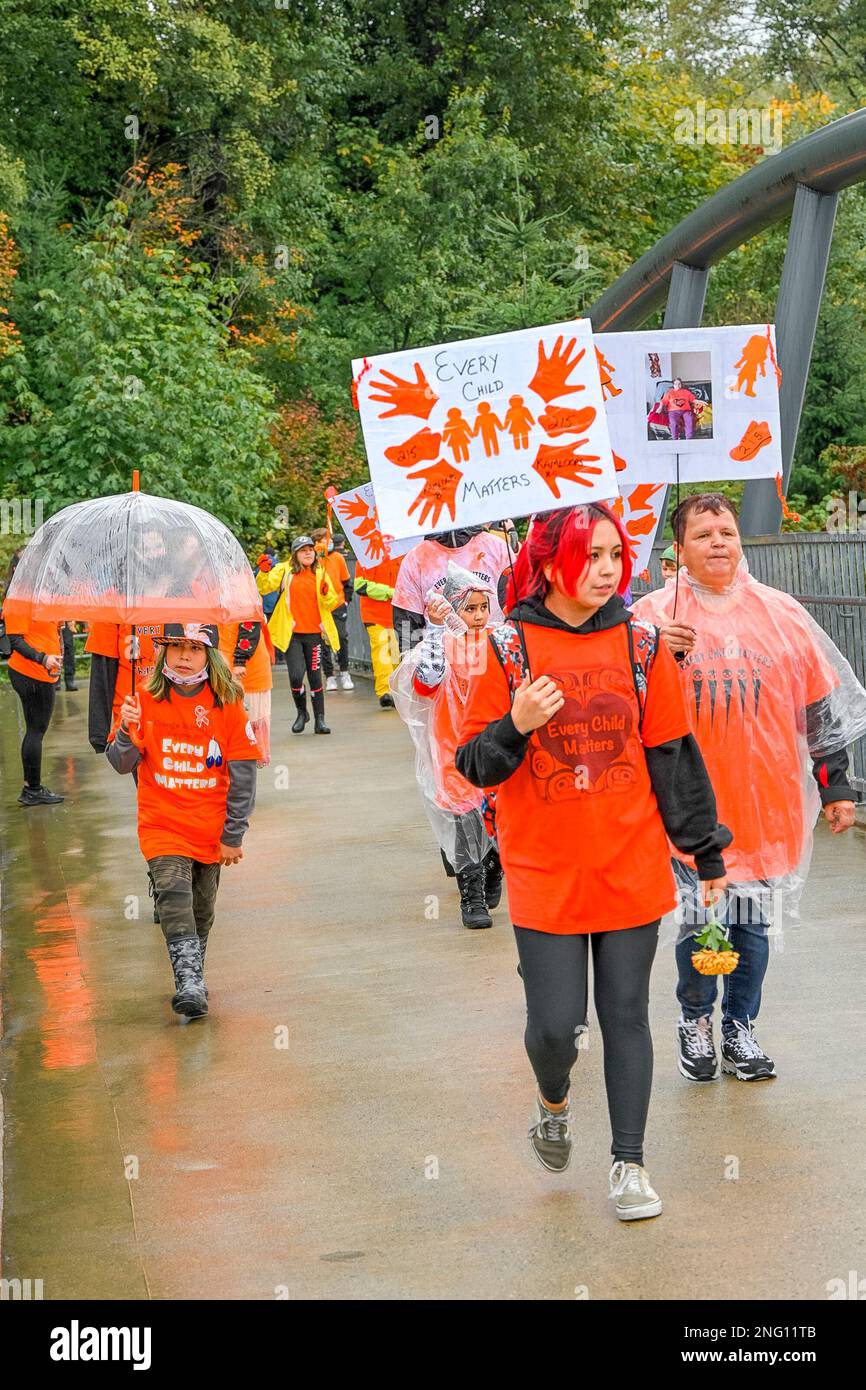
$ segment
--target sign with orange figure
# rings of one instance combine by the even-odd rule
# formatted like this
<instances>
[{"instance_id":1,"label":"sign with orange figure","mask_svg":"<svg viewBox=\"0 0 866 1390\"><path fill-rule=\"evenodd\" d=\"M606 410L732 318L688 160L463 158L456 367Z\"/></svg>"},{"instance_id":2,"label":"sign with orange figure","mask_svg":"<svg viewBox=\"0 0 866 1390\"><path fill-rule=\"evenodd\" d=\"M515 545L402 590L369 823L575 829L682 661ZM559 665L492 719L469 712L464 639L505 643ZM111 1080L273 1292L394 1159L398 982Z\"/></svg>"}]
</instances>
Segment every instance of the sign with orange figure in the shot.
<instances>
[{"instance_id":1,"label":"sign with orange figure","mask_svg":"<svg viewBox=\"0 0 866 1390\"><path fill-rule=\"evenodd\" d=\"M589 320L579 320L353 361L353 396L357 400L382 531L394 537L415 537L469 525L606 498L616 492L616 470L608 436L602 388Z\"/></svg>"},{"instance_id":2,"label":"sign with orange figure","mask_svg":"<svg viewBox=\"0 0 866 1390\"><path fill-rule=\"evenodd\" d=\"M333 511L339 521L359 563L368 568L386 559L392 559L403 555L417 544L421 538L397 540L381 530L372 484L368 482L331 498Z\"/></svg>"},{"instance_id":3,"label":"sign with orange figure","mask_svg":"<svg viewBox=\"0 0 866 1390\"><path fill-rule=\"evenodd\" d=\"M780 373L773 324L595 334L594 342L612 447L626 466L619 471L622 486L640 482L675 482L702 482L775 476L782 471L779 402Z\"/></svg>"}]
</instances>

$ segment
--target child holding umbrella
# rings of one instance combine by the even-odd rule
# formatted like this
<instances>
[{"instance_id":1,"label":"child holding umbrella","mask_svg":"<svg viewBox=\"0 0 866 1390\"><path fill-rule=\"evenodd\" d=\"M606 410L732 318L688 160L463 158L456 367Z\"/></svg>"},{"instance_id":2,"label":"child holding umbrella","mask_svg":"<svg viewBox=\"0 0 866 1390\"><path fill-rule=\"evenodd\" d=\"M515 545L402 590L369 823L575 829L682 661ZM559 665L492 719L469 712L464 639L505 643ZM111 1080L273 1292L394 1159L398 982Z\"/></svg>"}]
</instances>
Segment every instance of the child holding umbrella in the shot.
<instances>
[{"instance_id":1,"label":"child holding umbrella","mask_svg":"<svg viewBox=\"0 0 866 1390\"><path fill-rule=\"evenodd\" d=\"M106 751L109 762L120 774L138 770L138 839L155 887L156 904L175 979L174 1012L196 1018L209 1012L203 965L222 866L231 866L243 858L242 843L255 802L257 741L243 704L243 692L219 652L216 625L168 623L155 641L159 651L154 672L141 693L125 696L120 712L120 727Z\"/></svg>"},{"instance_id":2,"label":"child holding umbrella","mask_svg":"<svg viewBox=\"0 0 866 1390\"><path fill-rule=\"evenodd\" d=\"M476 787L497 787L497 829L527 1002L526 1048L539 1085L530 1142L537 1159L551 1171L563 1171L571 1158L568 1087L586 1014L590 943L613 1143L610 1191L619 1220L658 1216L662 1205L644 1166L643 1142L650 1097L653 1053L648 1021L648 990L660 919L676 902L667 838L695 857L707 900L725 886L722 850L732 837L717 821L714 795L686 711L675 662L652 626L633 619L621 600L631 572L628 537L609 507L591 504L537 516L518 558L506 601L508 622L490 632L487 668L472 681L455 764Z\"/></svg>"}]
</instances>

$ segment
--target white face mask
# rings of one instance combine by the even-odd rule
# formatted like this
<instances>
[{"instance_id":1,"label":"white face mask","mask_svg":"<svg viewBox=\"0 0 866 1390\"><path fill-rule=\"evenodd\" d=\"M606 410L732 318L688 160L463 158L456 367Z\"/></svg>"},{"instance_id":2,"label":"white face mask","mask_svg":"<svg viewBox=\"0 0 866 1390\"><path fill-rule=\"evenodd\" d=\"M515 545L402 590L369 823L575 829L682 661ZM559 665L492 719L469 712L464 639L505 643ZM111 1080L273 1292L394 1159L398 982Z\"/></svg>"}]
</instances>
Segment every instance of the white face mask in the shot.
<instances>
[{"instance_id":1,"label":"white face mask","mask_svg":"<svg viewBox=\"0 0 866 1390\"><path fill-rule=\"evenodd\" d=\"M191 687L199 685L208 680L208 671L206 666L200 673L188 674L177 672L170 667L166 658L163 668L163 675L173 684L180 687Z\"/></svg>"}]
</instances>

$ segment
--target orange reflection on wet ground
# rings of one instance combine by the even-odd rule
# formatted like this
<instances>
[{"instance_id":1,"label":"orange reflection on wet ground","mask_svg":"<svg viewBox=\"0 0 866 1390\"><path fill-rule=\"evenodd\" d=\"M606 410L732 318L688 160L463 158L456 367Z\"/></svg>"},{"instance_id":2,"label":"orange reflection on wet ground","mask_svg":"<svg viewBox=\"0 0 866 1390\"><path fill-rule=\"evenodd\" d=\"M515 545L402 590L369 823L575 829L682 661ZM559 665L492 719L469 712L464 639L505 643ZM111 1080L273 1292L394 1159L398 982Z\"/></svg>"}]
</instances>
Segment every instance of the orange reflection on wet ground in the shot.
<instances>
[{"instance_id":1,"label":"orange reflection on wet ground","mask_svg":"<svg viewBox=\"0 0 866 1390\"><path fill-rule=\"evenodd\" d=\"M96 1061L96 1036L93 1024L93 996L84 978L76 933L69 906L64 902L41 910L34 923L36 935L45 941L27 952L44 995L44 1008L39 1022L42 1045L42 1063L45 1070L74 1069L90 1065Z\"/></svg>"}]
</instances>

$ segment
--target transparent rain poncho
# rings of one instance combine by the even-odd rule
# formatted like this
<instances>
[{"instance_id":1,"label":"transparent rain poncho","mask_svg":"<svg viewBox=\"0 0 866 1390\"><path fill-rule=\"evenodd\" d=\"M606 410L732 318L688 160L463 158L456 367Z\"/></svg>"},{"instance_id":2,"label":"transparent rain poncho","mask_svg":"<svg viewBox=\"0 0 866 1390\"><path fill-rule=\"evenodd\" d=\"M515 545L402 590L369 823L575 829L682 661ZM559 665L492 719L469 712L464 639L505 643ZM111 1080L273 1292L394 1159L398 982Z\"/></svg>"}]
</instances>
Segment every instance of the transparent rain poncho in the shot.
<instances>
[{"instance_id":1,"label":"transparent rain poncho","mask_svg":"<svg viewBox=\"0 0 866 1390\"><path fill-rule=\"evenodd\" d=\"M488 654L488 627L458 635L428 621L422 640L407 654L391 677L390 686L398 712L407 724L415 749L415 772L424 808L439 846L456 872L481 862L491 846L481 809L483 793L460 776L454 760L471 678L482 670ZM494 601L489 579L449 562L445 583L436 592L449 601L457 614L472 592L483 592Z\"/></svg>"},{"instance_id":2,"label":"transparent rain poncho","mask_svg":"<svg viewBox=\"0 0 866 1390\"><path fill-rule=\"evenodd\" d=\"M81 620L131 624L161 621L211 621L219 623L262 618L261 601L251 568L237 539L221 521L198 507L135 491L77 503L51 516L31 538L20 559L3 607L7 623L26 631L32 621Z\"/></svg>"},{"instance_id":3,"label":"transparent rain poncho","mask_svg":"<svg viewBox=\"0 0 866 1390\"><path fill-rule=\"evenodd\" d=\"M801 898L811 859L814 826L822 804L812 765L841 752L866 733L866 692L836 645L793 597L753 579L743 557L732 584L722 591L706 588L681 568L678 579L633 604L635 615L658 623L662 618L695 628L697 642L680 667L694 728L716 795L719 820L733 832L733 843L723 851L731 890L728 906L732 921L762 920L773 931L799 922ZM703 924L703 912L685 899L678 914L681 938L694 934Z\"/></svg>"}]
</instances>

